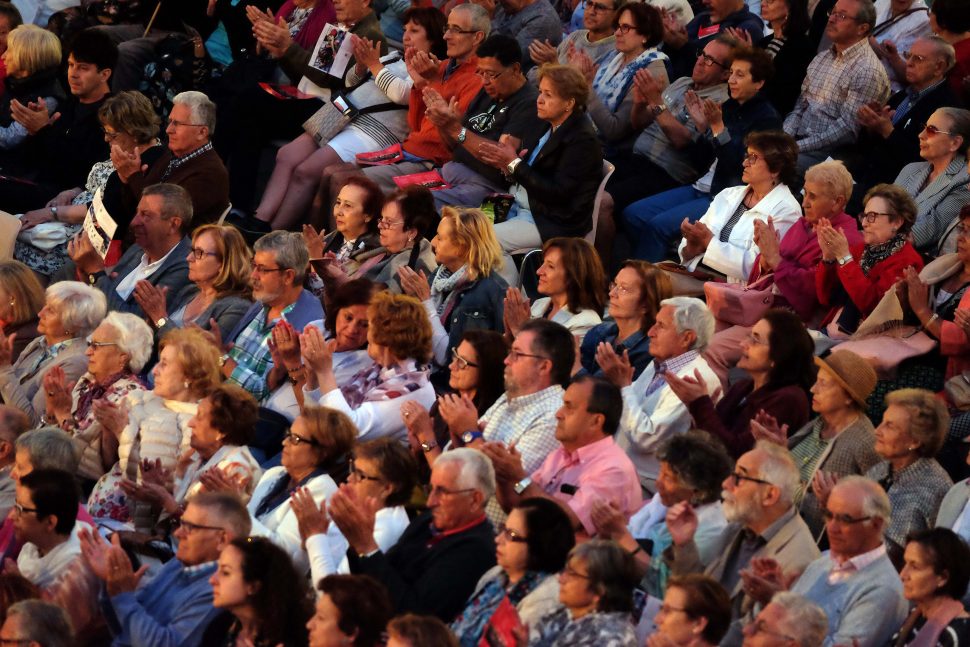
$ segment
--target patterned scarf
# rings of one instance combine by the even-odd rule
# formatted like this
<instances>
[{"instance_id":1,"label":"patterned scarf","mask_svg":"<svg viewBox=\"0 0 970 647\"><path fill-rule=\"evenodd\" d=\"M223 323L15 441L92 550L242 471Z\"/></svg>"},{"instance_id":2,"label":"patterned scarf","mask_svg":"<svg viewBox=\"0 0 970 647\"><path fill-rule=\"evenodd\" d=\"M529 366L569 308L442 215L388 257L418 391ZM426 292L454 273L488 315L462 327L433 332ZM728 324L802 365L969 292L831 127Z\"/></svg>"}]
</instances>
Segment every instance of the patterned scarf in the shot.
<instances>
[{"instance_id":1,"label":"patterned scarf","mask_svg":"<svg viewBox=\"0 0 970 647\"><path fill-rule=\"evenodd\" d=\"M138 381L136 376L130 370L125 370L111 376L102 384L95 381L93 377L82 377L86 382L81 388L76 409L73 413L75 420L80 420L86 418L94 401L102 398L109 389L118 381L122 379L127 379Z\"/></svg>"},{"instance_id":2,"label":"patterned scarf","mask_svg":"<svg viewBox=\"0 0 970 647\"><path fill-rule=\"evenodd\" d=\"M885 243L866 246L863 252L862 257L859 263L862 270L867 276L873 266L887 259L891 256L899 251L907 241L902 233L898 233Z\"/></svg>"},{"instance_id":3,"label":"patterned scarf","mask_svg":"<svg viewBox=\"0 0 970 647\"><path fill-rule=\"evenodd\" d=\"M457 293L457 288L466 283L467 265L463 266L454 272L449 271L444 265L440 265L435 274L431 286L431 297L436 307L437 312L443 325L447 319Z\"/></svg>"},{"instance_id":4,"label":"patterned scarf","mask_svg":"<svg viewBox=\"0 0 970 647\"><path fill-rule=\"evenodd\" d=\"M593 90L612 113L616 111L631 87L636 72L645 68L656 60L666 60L667 56L654 48L650 48L641 53L638 57L628 64L623 63L624 54L619 53L606 64L600 66L594 78L593 85Z\"/></svg>"},{"instance_id":5,"label":"patterned scarf","mask_svg":"<svg viewBox=\"0 0 970 647\"><path fill-rule=\"evenodd\" d=\"M360 371L351 378L348 383L340 388L350 407L354 410L366 401L382 401L391 400L416 391L428 383L428 369L417 367L412 360L403 364L388 368L383 368L376 364Z\"/></svg>"},{"instance_id":6,"label":"patterned scarf","mask_svg":"<svg viewBox=\"0 0 970 647\"><path fill-rule=\"evenodd\" d=\"M205 145L181 157L173 157L169 162L159 182L164 182L177 168L191 160L213 149L211 142L207 142Z\"/></svg>"},{"instance_id":7,"label":"patterned scarf","mask_svg":"<svg viewBox=\"0 0 970 647\"><path fill-rule=\"evenodd\" d=\"M518 582L510 586L507 575L503 572L489 582L472 598L468 602L460 616L453 621L450 628L458 636L461 647L477 647L493 614L504 598L508 597L511 604L515 607L543 581L549 574L529 571Z\"/></svg>"}]
</instances>

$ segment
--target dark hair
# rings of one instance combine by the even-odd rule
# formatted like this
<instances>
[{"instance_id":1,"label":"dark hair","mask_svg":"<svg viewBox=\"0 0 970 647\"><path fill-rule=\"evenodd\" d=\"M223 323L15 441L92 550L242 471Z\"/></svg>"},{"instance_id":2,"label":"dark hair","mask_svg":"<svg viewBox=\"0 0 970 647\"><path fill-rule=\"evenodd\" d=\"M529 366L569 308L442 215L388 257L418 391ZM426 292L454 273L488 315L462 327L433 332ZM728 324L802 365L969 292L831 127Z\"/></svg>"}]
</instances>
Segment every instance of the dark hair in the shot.
<instances>
[{"instance_id":1,"label":"dark hair","mask_svg":"<svg viewBox=\"0 0 970 647\"><path fill-rule=\"evenodd\" d=\"M404 13L400 24L405 25L409 22L413 22L425 30L427 38L431 44L431 52L440 60L444 60L447 56L447 46L444 39L444 33L448 18L436 7L412 7Z\"/></svg>"},{"instance_id":2,"label":"dark hair","mask_svg":"<svg viewBox=\"0 0 970 647\"><path fill-rule=\"evenodd\" d=\"M521 48L515 38L502 34L494 33L487 37L478 47L476 51L477 57L482 58L487 57L496 58L503 66L507 68L517 63L521 65L522 57L522 53Z\"/></svg>"},{"instance_id":3,"label":"dark hair","mask_svg":"<svg viewBox=\"0 0 970 647\"><path fill-rule=\"evenodd\" d=\"M604 378L587 375L582 375L573 379L572 384L581 384L590 383L592 388L586 406L588 413L604 414L603 431L604 435L614 436L619 427L623 409L623 401L620 389L615 385Z\"/></svg>"},{"instance_id":4,"label":"dark hair","mask_svg":"<svg viewBox=\"0 0 970 647\"><path fill-rule=\"evenodd\" d=\"M811 389L815 381L817 369L814 359L815 345L801 318L789 310L775 308L767 311L762 318L768 322L771 328L769 336L769 356L774 366L769 370L768 383L774 389L790 385L798 385L807 392Z\"/></svg>"},{"instance_id":5,"label":"dark hair","mask_svg":"<svg viewBox=\"0 0 970 647\"><path fill-rule=\"evenodd\" d=\"M393 607L387 592L383 585L369 575L352 575L336 574L322 578L317 586L318 590L327 595L340 614L338 627L344 634L352 635L356 632L353 642L354 647L375 647L383 644L383 634L388 622L393 615Z\"/></svg>"},{"instance_id":6,"label":"dark hair","mask_svg":"<svg viewBox=\"0 0 970 647\"><path fill-rule=\"evenodd\" d=\"M788 17L783 28L783 33L786 38L797 37L802 37L807 33L811 24L807 6L808 4L807 0L784 0L789 12Z\"/></svg>"},{"instance_id":7,"label":"dark hair","mask_svg":"<svg viewBox=\"0 0 970 647\"><path fill-rule=\"evenodd\" d=\"M223 443L227 445L243 446L248 444L252 441L259 418L259 406L252 394L239 386L228 383L224 383L215 387L207 397L212 405L209 424L223 435Z\"/></svg>"},{"instance_id":8,"label":"dark hair","mask_svg":"<svg viewBox=\"0 0 970 647\"><path fill-rule=\"evenodd\" d=\"M879 197L886 201L892 214L889 220L897 220L901 222L897 232L904 234L909 232L915 222L918 212L918 208L912 196L903 188L895 184L881 183L870 188L866 193L863 200L863 208L872 198Z\"/></svg>"},{"instance_id":9,"label":"dark hair","mask_svg":"<svg viewBox=\"0 0 970 647\"><path fill-rule=\"evenodd\" d=\"M694 429L682 434L672 435L659 449L658 458L661 462L666 463L673 473L695 492L696 496L691 502L694 506L714 502L720 498L723 481L733 469L733 462L722 442L707 432L699 429Z\"/></svg>"},{"instance_id":10,"label":"dark hair","mask_svg":"<svg viewBox=\"0 0 970 647\"><path fill-rule=\"evenodd\" d=\"M477 359L479 379L476 388L476 394L473 401L480 416L504 393L503 375L504 371L504 361L508 353L509 347L504 335L494 330L473 329L464 331L460 341L466 341L475 349Z\"/></svg>"},{"instance_id":11,"label":"dark hair","mask_svg":"<svg viewBox=\"0 0 970 647\"><path fill-rule=\"evenodd\" d=\"M184 187L170 183L157 183L144 188L141 193L141 199L152 195L161 198L162 202L160 209L161 219L168 220L177 216L180 220L180 233L184 235L191 231L191 227L194 211L192 197Z\"/></svg>"},{"instance_id":12,"label":"dark hair","mask_svg":"<svg viewBox=\"0 0 970 647\"><path fill-rule=\"evenodd\" d=\"M259 617L259 634L268 644L307 645L306 622L312 614L305 580L298 572L287 552L265 537L235 538L229 543L242 554L241 568L244 581L257 586L248 601Z\"/></svg>"},{"instance_id":13,"label":"dark hair","mask_svg":"<svg viewBox=\"0 0 970 647\"><path fill-rule=\"evenodd\" d=\"M654 265L646 261L634 259L623 261L620 269L629 268L636 272L641 283L640 307L645 311L641 321L641 331L645 334L655 324L657 315L662 301L673 296L671 282L668 274Z\"/></svg>"},{"instance_id":14,"label":"dark hair","mask_svg":"<svg viewBox=\"0 0 970 647\"><path fill-rule=\"evenodd\" d=\"M560 324L544 319L529 319L520 329L520 333L531 332L534 336L531 352L548 358L552 363L551 375L553 384L558 384L564 387L569 383L575 358L575 343L571 332Z\"/></svg>"},{"instance_id":15,"label":"dark hair","mask_svg":"<svg viewBox=\"0 0 970 647\"><path fill-rule=\"evenodd\" d=\"M957 600L961 600L967 589L970 578L970 548L962 538L951 530L942 526L910 534L907 539L907 543L914 542L920 545L926 553L932 565L934 573L938 575L946 574L948 581L938 589L935 593Z\"/></svg>"},{"instance_id":16,"label":"dark hair","mask_svg":"<svg viewBox=\"0 0 970 647\"><path fill-rule=\"evenodd\" d=\"M416 185L411 185L395 191L389 195L385 201L385 205L391 202L397 203L401 212L404 224L403 229L415 229L421 237L428 238L428 234L433 231L432 226L436 224L438 217L432 192L424 186Z\"/></svg>"},{"instance_id":17,"label":"dark hair","mask_svg":"<svg viewBox=\"0 0 970 647\"><path fill-rule=\"evenodd\" d=\"M645 2L627 2L616 7L612 25L615 31L619 26L620 18L623 12L630 12L636 33L646 38L645 48L656 47L663 39L663 22L661 12L653 6Z\"/></svg>"},{"instance_id":18,"label":"dark hair","mask_svg":"<svg viewBox=\"0 0 970 647\"><path fill-rule=\"evenodd\" d=\"M340 189L349 186L355 186L361 189L364 193L364 199L362 205L362 212L366 215L370 216L370 220L366 221L367 233L373 234L378 231L377 223L380 217L384 201L384 195L378 184L366 176L362 175L355 175L347 177Z\"/></svg>"},{"instance_id":19,"label":"dark hair","mask_svg":"<svg viewBox=\"0 0 970 647\"><path fill-rule=\"evenodd\" d=\"M339 314L342 309L358 305L369 306L377 285L366 278L356 278L348 281L335 288L328 298L325 319L325 328L332 336L336 336L336 326Z\"/></svg>"},{"instance_id":20,"label":"dark hair","mask_svg":"<svg viewBox=\"0 0 970 647\"><path fill-rule=\"evenodd\" d=\"M744 61L749 63L752 80L756 82L762 81L766 82L771 80L774 75L774 62L770 55L763 49L756 47L739 46L735 48L733 62Z\"/></svg>"},{"instance_id":21,"label":"dark hair","mask_svg":"<svg viewBox=\"0 0 970 647\"><path fill-rule=\"evenodd\" d=\"M798 152L798 145L790 135L782 131L762 131L749 133L745 138L745 146L755 149L764 159L770 171L777 174L781 183L788 185L792 184L796 179L796 172Z\"/></svg>"},{"instance_id":22,"label":"dark hair","mask_svg":"<svg viewBox=\"0 0 970 647\"><path fill-rule=\"evenodd\" d=\"M930 6L930 12L935 18L937 23L942 29L955 34L960 34L970 31L970 12L967 11L967 6L965 0L934 0Z\"/></svg>"},{"instance_id":23,"label":"dark hair","mask_svg":"<svg viewBox=\"0 0 970 647\"><path fill-rule=\"evenodd\" d=\"M11 31L23 23L23 18L17 7L10 2L4 1L0 1L0 17L6 17L9 23L9 27Z\"/></svg>"},{"instance_id":24,"label":"dark hair","mask_svg":"<svg viewBox=\"0 0 970 647\"><path fill-rule=\"evenodd\" d=\"M80 496L80 491L74 478L71 474L61 470L51 470L35 469L20 479L20 485L30 491L38 519L55 515L57 519L54 531L60 535L69 535L75 526Z\"/></svg>"},{"instance_id":25,"label":"dark hair","mask_svg":"<svg viewBox=\"0 0 970 647\"><path fill-rule=\"evenodd\" d=\"M526 542L528 550L526 566L527 570L545 573L556 573L562 570L569 554L575 544L575 533L571 521L559 504L550 499L535 497L530 497L520 501L515 507L522 511L525 521Z\"/></svg>"},{"instance_id":26,"label":"dark hair","mask_svg":"<svg viewBox=\"0 0 970 647\"><path fill-rule=\"evenodd\" d=\"M599 539L594 539L578 545L572 550L569 557L583 559L586 563L588 588L600 595L597 611L604 612L631 612L633 607L633 589L638 584L639 579L632 554L621 547L616 542Z\"/></svg>"},{"instance_id":27,"label":"dark hair","mask_svg":"<svg viewBox=\"0 0 970 647\"><path fill-rule=\"evenodd\" d=\"M605 290L607 282L605 273L599 255L590 243L580 237L558 237L547 240L543 245L543 258L552 249L560 250L561 264L566 274L567 307L575 313L583 309L592 309L598 314L603 313L607 300Z\"/></svg>"},{"instance_id":28,"label":"dark hair","mask_svg":"<svg viewBox=\"0 0 970 647\"><path fill-rule=\"evenodd\" d=\"M408 641L409 645L424 647L459 647L459 641L444 623L438 617L418 615L410 613L395 617L388 625L388 634L396 634Z\"/></svg>"},{"instance_id":29,"label":"dark hair","mask_svg":"<svg viewBox=\"0 0 970 647\"><path fill-rule=\"evenodd\" d=\"M73 55L75 61L93 64L100 70L109 69L114 70L117 65L119 54L118 48L111 38L103 32L93 27L78 32L71 40L66 48L68 55Z\"/></svg>"},{"instance_id":30,"label":"dark hair","mask_svg":"<svg viewBox=\"0 0 970 647\"><path fill-rule=\"evenodd\" d=\"M41 598L41 589L20 574L6 573L0 574L0 625L2 625L6 618L7 610L11 605L24 600Z\"/></svg>"},{"instance_id":31,"label":"dark hair","mask_svg":"<svg viewBox=\"0 0 970 647\"><path fill-rule=\"evenodd\" d=\"M675 587L685 592L686 600L684 613L693 619L705 618L707 623L700 635L710 644L719 644L731 625L732 612L730 596L724 586L709 576L697 573L680 576L672 576L667 583L667 591Z\"/></svg>"},{"instance_id":32,"label":"dark hair","mask_svg":"<svg viewBox=\"0 0 970 647\"><path fill-rule=\"evenodd\" d=\"M356 459L364 458L376 461L379 477L392 486L392 490L385 500L388 507L405 505L410 499L417 482L418 465L413 455L401 443L387 437L374 440L361 443L354 447L353 454Z\"/></svg>"}]
</instances>

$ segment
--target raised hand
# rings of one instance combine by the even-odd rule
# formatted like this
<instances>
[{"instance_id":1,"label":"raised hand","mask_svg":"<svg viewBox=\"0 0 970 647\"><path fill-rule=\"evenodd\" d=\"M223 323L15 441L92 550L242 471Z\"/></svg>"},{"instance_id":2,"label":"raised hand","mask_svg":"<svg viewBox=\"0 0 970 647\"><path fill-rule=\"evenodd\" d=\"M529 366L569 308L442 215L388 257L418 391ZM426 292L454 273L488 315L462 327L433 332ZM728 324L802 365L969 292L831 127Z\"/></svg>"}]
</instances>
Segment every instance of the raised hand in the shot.
<instances>
[{"instance_id":1,"label":"raised hand","mask_svg":"<svg viewBox=\"0 0 970 647\"><path fill-rule=\"evenodd\" d=\"M517 152L515 146L508 142L501 140L497 142L484 141L479 145L477 157L486 163L494 167L504 171L510 162L517 158L524 157L525 152Z\"/></svg>"},{"instance_id":2,"label":"raised hand","mask_svg":"<svg viewBox=\"0 0 970 647\"><path fill-rule=\"evenodd\" d=\"M629 351L625 348L622 355L618 355L610 344L601 341L596 350L596 361L607 379L620 389L631 384L633 380L634 370L629 358Z\"/></svg>"},{"instance_id":3,"label":"raised hand","mask_svg":"<svg viewBox=\"0 0 970 647\"><path fill-rule=\"evenodd\" d=\"M523 296L522 292L518 289L513 287L508 287L504 301L503 319L505 327L505 332L514 336L518 333L521 328L531 317L531 307L530 300Z\"/></svg>"},{"instance_id":4,"label":"raised hand","mask_svg":"<svg viewBox=\"0 0 970 647\"><path fill-rule=\"evenodd\" d=\"M318 507L309 491L305 486L295 490L291 496L290 505L297 519L299 532L304 542L311 536L328 533L330 520L327 514L327 506L326 501L322 501Z\"/></svg>"},{"instance_id":5,"label":"raised hand","mask_svg":"<svg viewBox=\"0 0 970 647\"><path fill-rule=\"evenodd\" d=\"M698 132L703 133L708 129L709 125L706 113L704 109L704 101L692 90L688 90L685 94L685 106Z\"/></svg>"},{"instance_id":6,"label":"raised hand","mask_svg":"<svg viewBox=\"0 0 970 647\"><path fill-rule=\"evenodd\" d=\"M604 539L616 539L627 532L627 518L615 503L605 500L598 500L593 502L590 513L592 521L596 530L596 537Z\"/></svg>"},{"instance_id":7,"label":"raised hand","mask_svg":"<svg viewBox=\"0 0 970 647\"><path fill-rule=\"evenodd\" d=\"M453 394L445 394L438 398L438 413L448 426L454 437L466 431L478 429L479 419L478 411L470 397Z\"/></svg>"},{"instance_id":8,"label":"raised hand","mask_svg":"<svg viewBox=\"0 0 970 647\"><path fill-rule=\"evenodd\" d=\"M408 432L408 440L412 450L417 453L421 451L421 444L435 441L435 437L432 420L427 409L414 400L409 400L401 405L401 417Z\"/></svg>"},{"instance_id":9,"label":"raised hand","mask_svg":"<svg viewBox=\"0 0 970 647\"><path fill-rule=\"evenodd\" d=\"M314 374L319 375L332 371L333 351L335 340L329 343L325 341L321 332L314 326L308 325L299 337L300 347L304 362Z\"/></svg>"},{"instance_id":10,"label":"raised hand","mask_svg":"<svg viewBox=\"0 0 970 647\"><path fill-rule=\"evenodd\" d=\"M205 489L210 492L226 492L236 494L241 496L245 494L245 490L238 481L220 467L215 466L199 474L199 478L200 482Z\"/></svg>"},{"instance_id":11,"label":"raised hand","mask_svg":"<svg viewBox=\"0 0 970 647\"><path fill-rule=\"evenodd\" d=\"M34 135L45 127L57 121L61 117L61 112L55 112L52 116L49 112L45 98L40 98L34 102L29 102L26 106L14 98L10 104L12 118L26 129L30 135Z\"/></svg>"},{"instance_id":12,"label":"raised hand","mask_svg":"<svg viewBox=\"0 0 970 647\"><path fill-rule=\"evenodd\" d=\"M149 320L153 323L168 316L166 298L169 288L166 286L158 287L146 280L141 280L137 282L133 295L136 301L141 307Z\"/></svg>"},{"instance_id":13,"label":"raised hand","mask_svg":"<svg viewBox=\"0 0 970 647\"><path fill-rule=\"evenodd\" d=\"M706 396L709 392L707 383L697 368L692 376L687 375L680 377L669 371L665 373L665 378L669 387L680 400L685 404L689 404L702 397Z\"/></svg>"},{"instance_id":14,"label":"raised hand","mask_svg":"<svg viewBox=\"0 0 970 647\"><path fill-rule=\"evenodd\" d=\"M787 434L789 427L787 424L779 425L776 418L766 412L762 408L750 422L750 430L755 440L765 440L786 447L788 438Z\"/></svg>"},{"instance_id":15,"label":"raised hand","mask_svg":"<svg viewBox=\"0 0 970 647\"><path fill-rule=\"evenodd\" d=\"M134 591L145 573L148 569L148 565L142 565L136 572L133 568L131 562L121 545L119 534L115 533L111 539L111 546L107 554L107 561L108 569L105 581L107 592L112 596L122 593Z\"/></svg>"},{"instance_id":16,"label":"raised hand","mask_svg":"<svg viewBox=\"0 0 970 647\"><path fill-rule=\"evenodd\" d=\"M73 385L66 384L66 377L62 367L55 365L48 370L42 381L46 396L46 411L56 417L58 421L70 418L73 405L71 392Z\"/></svg>"},{"instance_id":17,"label":"raised hand","mask_svg":"<svg viewBox=\"0 0 970 647\"><path fill-rule=\"evenodd\" d=\"M749 597L763 605L767 604L776 593L786 589L785 578L780 565L777 561L771 558L753 558L749 564L749 568L739 571L745 592Z\"/></svg>"},{"instance_id":18,"label":"raised hand","mask_svg":"<svg viewBox=\"0 0 970 647\"><path fill-rule=\"evenodd\" d=\"M778 235L773 223L773 218L769 215L767 222L757 219L754 220L754 242L759 247L763 267L768 270L774 270L779 264L781 260L780 251L780 243Z\"/></svg>"},{"instance_id":19,"label":"raised hand","mask_svg":"<svg viewBox=\"0 0 970 647\"><path fill-rule=\"evenodd\" d=\"M692 506L687 502L680 502L668 508L666 516L666 524L674 544L677 546L683 546L692 541L697 530L698 524L698 518L696 513Z\"/></svg>"},{"instance_id":20,"label":"raised hand","mask_svg":"<svg viewBox=\"0 0 970 647\"><path fill-rule=\"evenodd\" d=\"M325 230L318 231L310 224L304 224L302 227L302 235L308 250L310 259L317 259L322 257L325 244Z\"/></svg>"},{"instance_id":21,"label":"raised hand","mask_svg":"<svg viewBox=\"0 0 970 647\"><path fill-rule=\"evenodd\" d=\"M297 369L301 367L300 337L299 333L286 320L280 320L272 330L272 339L277 352L282 360L284 366L288 371Z\"/></svg>"},{"instance_id":22,"label":"raised hand","mask_svg":"<svg viewBox=\"0 0 970 647\"><path fill-rule=\"evenodd\" d=\"M142 162L140 152L137 147L131 151L127 151L117 144L113 144L111 147L110 157L116 172L119 178L123 183L127 183L130 177L137 172L146 172L148 169L148 165Z\"/></svg>"},{"instance_id":23,"label":"raised hand","mask_svg":"<svg viewBox=\"0 0 970 647\"><path fill-rule=\"evenodd\" d=\"M354 488L344 483L331 497L328 506L328 510L332 520L337 526L355 552L363 554L369 553L379 548L374 539L374 530L376 513L380 506L379 502L372 496L362 500L357 497Z\"/></svg>"},{"instance_id":24,"label":"raised hand","mask_svg":"<svg viewBox=\"0 0 970 647\"><path fill-rule=\"evenodd\" d=\"M558 52L556 47L552 45L547 38L545 41L533 40L528 47L530 57L536 65L540 65L548 63L554 63L558 62Z\"/></svg>"},{"instance_id":25,"label":"raised hand","mask_svg":"<svg viewBox=\"0 0 970 647\"><path fill-rule=\"evenodd\" d=\"M660 105L663 101L662 97L663 87L661 81L656 78L645 68L637 71L634 77L634 88L639 94L642 99L641 103L647 103L653 105Z\"/></svg>"},{"instance_id":26,"label":"raised hand","mask_svg":"<svg viewBox=\"0 0 970 647\"><path fill-rule=\"evenodd\" d=\"M281 58L293 42L287 23L282 16L276 21L259 21L253 25L252 31L259 45L269 53L274 58Z\"/></svg>"},{"instance_id":27,"label":"raised hand","mask_svg":"<svg viewBox=\"0 0 970 647\"><path fill-rule=\"evenodd\" d=\"M92 412L96 421L100 424L103 429L109 432L116 438L120 438L121 433L128 424L129 414L128 406L126 402L122 400L119 404L112 403L104 399L99 399L92 402Z\"/></svg>"},{"instance_id":28,"label":"raised hand","mask_svg":"<svg viewBox=\"0 0 970 647\"><path fill-rule=\"evenodd\" d=\"M431 295L431 291L427 276L423 270L416 271L406 265L400 267L398 273L401 286L405 294L412 296L421 301L429 299Z\"/></svg>"},{"instance_id":29,"label":"raised hand","mask_svg":"<svg viewBox=\"0 0 970 647\"><path fill-rule=\"evenodd\" d=\"M357 67L361 71L372 68L380 63L380 43L363 38L351 33L353 54Z\"/></svg>"},{"instance_id":30,"label":"raised hand","mask_svg":"<svg viewBox=\"0 0 970 647\"><path fill-rule=\"evenodd\" d=\"M839 479L837 475L819 470L814 475L811 484L812 489L821 507L824 508L828 498L832 490L837 483Z\"/></svg>"},{"instance_id":31,"label":"raised hand","mask_svg":"<svg viewBox=\"0 0 970 647\"><path fill-rule=\"evenodd\" d=\"M509 448L500 442L486 442L479 448L492 462L497 480L506 483L515 483L523 479L527 474L522 464L522 456L512 444Z\"/></svg>"}]
</instances>

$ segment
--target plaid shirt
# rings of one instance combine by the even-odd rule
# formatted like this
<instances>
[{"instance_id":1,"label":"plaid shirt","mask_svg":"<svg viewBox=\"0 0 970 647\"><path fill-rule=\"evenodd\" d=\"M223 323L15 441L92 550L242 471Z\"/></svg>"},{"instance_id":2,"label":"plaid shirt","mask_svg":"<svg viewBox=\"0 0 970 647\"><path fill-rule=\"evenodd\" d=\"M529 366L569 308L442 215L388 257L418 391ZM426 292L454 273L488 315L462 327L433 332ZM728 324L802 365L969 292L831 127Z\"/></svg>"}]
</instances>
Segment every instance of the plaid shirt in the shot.
<instances>
[{"instance_id":1,"label":"plaid shirt","mask_svg":"<svg viewBox=\"0 0 970 647\"><path fill-rule=\"evenodd\" d=\"M665 374L668 372L676 373L694 361L699 355L698 350L690 350L682 354L664 361L658 360L654 360L655 374L649 383L644 395L648 396L666 384L666 379Z\"/></svg>"},{"instance_id":2,"label":"plaid shirt","mask_svg":"<svg viewBox=\"0 0 970 647\"><path fill-rule=\"evenodd\" d=\"M286 315L295 307L296 301L284 308L281 313L281 317L270 322L266 321L269 308L264 306L263 310L241 331L234 341L234 345L228 354L230 359L235 361L236 365L228 379L253 394L257 401L262 402L270 393L266 379L273 365L272 357L269 349L268 342L272 329L280 319L286 319Z\"/></svg>"},{"instance_id":3,"label":"plaid shirt","mask_svg":"<svg viewBox=\"0 0 970 647\"><path fill-rule=\"evenodd\" d=\"M863 40L840 53L833 47L817 55L809 66L800 95L793 110L784 120L784 130L796 138L801 153L833 148L854 142L860 128L856 114L862 105L874 101L883 106L888 98L890 87L884 68L867 40Z\"/></svg>"},{"instance_id":4,"label":"plaid shirt","mask_svg":"<svg viewBox=\"0 0 970 647\"><path fill-rule=\"evenodd\" d=\"M554 385L535 393L510 399L504 394L487 410L480 421L485 423L483 434L487 442L502 442L507 446L514 443L521 456L525 472L531 474L539 469L546 457L562 445L555 438L556 419L555 414L562 405L563 391L562 386Z\"/></svg>"}]
</instances>

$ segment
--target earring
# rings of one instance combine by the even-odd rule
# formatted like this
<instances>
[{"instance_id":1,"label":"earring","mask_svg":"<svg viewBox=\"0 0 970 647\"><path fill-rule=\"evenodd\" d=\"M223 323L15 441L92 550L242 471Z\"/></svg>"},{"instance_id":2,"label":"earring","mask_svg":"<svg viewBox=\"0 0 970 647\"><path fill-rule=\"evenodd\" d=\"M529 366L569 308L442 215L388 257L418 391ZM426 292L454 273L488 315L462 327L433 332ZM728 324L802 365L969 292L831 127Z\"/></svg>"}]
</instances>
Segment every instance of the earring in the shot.
<instances>
[{"instance_id":1,"label":"earring","mask_svg":"<svg viewBox=\"0 0 970 647\"><path fill-rule=\"evenodd\" d=\"M189 389L190 385L190 384L187 380L183 382L183 386L185 389Z\"/></svg>"}]
</instances>

